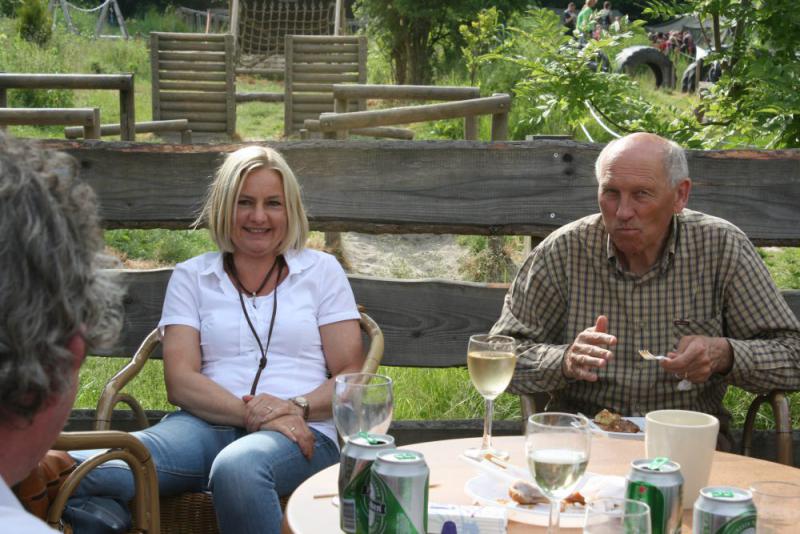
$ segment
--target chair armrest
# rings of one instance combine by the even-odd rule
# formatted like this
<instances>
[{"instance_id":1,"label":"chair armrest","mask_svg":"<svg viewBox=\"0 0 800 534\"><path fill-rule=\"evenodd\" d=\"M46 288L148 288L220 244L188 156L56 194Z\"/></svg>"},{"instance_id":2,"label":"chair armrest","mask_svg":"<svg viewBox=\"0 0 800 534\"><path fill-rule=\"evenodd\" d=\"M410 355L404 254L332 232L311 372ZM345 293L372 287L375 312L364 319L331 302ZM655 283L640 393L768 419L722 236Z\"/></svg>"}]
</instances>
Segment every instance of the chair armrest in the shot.
<instances>
[{"instance_id":1,"label":"chair armrest","mask_svg":"<svg viewBox=\"0 0 800 534\"><path fill-rule=\"evenodd\" d=\"M142 427L148 426L144 411L136 400L129 395L119 393L139 372L160 342L159 332L156 327L144 340L130 361L107 382L98 401L94 430L99 431L110 430L111 421L114 407L120 402L128 404Z\"/></svg>"},{"instance_id":2,"label":"chair armrest","mask_svg":"<svg viewBox=\"0 0 800 534\"><path fill-rule=\"evenodd\" d=\"M774 390L765 395L758 395L752 402L748 410L744 424L742 440L742 455L751 456L752 450L752 441L756 416L762 404L768 402L772 409L775 421L777 462L794 467L791 419L789 402L785 391Z\"/></svg>"},{"instance_id":3,"label":"chair armrest","mask_svg":"<svg viewBox=\"0 0 800 534\"><path fill-rule=\"evenodd\" d=\"M149 451L137 438L128 433L115 431L85 431L81 432L62 432L52 448L60 450L80 450L102 448L109 449L91 457L77 466L75 470L67 477L49 508L47 522L52 528L59 528L63 511L67 501L83 478L95 467L111 460L118 459L125 461L129 465L134 478L135 490L133 519L137 528L149 534L160 532L160 521L158 483L156 469Z\"/></svg>"},{"instance_id":4,"label":"chair armrest","mask_svg":"<svg viewBox=\"0 0 800 534\"><path fill-rule=\"evenodd\" d=\"M366 333L370 340L370 345L362 368L362 372L367 373L376 373L381 362L384 351L384 337L382 332L378 325L370 316L361 311L360 327Z\"/></svg>"}]
</instances>

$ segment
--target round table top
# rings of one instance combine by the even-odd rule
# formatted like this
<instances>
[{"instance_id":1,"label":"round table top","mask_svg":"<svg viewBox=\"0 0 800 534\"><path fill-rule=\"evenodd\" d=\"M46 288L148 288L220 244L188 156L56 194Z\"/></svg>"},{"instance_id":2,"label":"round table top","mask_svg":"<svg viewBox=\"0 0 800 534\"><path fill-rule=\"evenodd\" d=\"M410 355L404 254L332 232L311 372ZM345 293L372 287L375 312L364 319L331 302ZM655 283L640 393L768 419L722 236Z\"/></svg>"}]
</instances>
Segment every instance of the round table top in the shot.
<instances>
[{"instance_id":1,"label":"round table top","mask_svg":"<svg viewBox=\"0 0 800 534\"><path fill-rule=\"evenodd\" d=\"M430 470L430 484L429 502L468 505L474 504L464 490L465 482L479 474L478 470L469 466L459 456L466 448L480 446L480 437L419 443L401 447L422 452L425 456ZM304 482L292 495L286 508L284 526L296 534L314 534L320 532L338 532L339 510L332 502L332 496L337 495L338 463L318 473ZM800 470L780 464L727 453L715 452L709 484L747 488L755 480L774 480L800 482ZM628 474L631 460L645 457L644 441L593 437L590 461L587 470L599 474L624 476ZM511 452L510 462L524 468L523 436L493 437L493 446ZM509 521L508 533L545 532L547 528ZM691 532L691 508L684 513L683 532Z\"/></svg>"}]
</instances>

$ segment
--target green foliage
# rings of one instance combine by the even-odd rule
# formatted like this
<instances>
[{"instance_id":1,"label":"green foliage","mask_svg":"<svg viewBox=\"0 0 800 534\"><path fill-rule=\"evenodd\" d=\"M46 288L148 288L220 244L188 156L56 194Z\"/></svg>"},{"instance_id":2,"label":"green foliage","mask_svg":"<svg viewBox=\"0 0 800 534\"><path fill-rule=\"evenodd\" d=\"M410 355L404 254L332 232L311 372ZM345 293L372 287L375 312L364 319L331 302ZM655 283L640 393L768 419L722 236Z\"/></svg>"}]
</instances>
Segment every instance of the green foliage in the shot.
<instances>
[{"instance_id":1,"label":"green foliage","mask_svg":"<svg viewBox=\"0 0 800 534\"><path fill-rule=\"evenodd\" d=\"M103 41L103 46L94 47L87 55L89 71L97 74L110 73L134 73L137 84L144 79L149 80L151 76L150 59L148 50L143 46L141 41L129 40L114 40L110 41Z\"/></svg>"},{"instance_id":2,"label":"green foliage","mask_svg":"<svg viewBox=\"0 0 800 534\"><path fill-rule=\"evenodd\" d=\"M44 45L49 41L52 34L51 26L52 21L48 13L44 0L23 0L21 6L17 9L18 23L18 34L25 40L40 45Z\"/></svg>"},{"instance_id":3,"label":"green foliage","mask_svg":"<svg viewBox=\"0 0 800 534\"><path fill-rule=\"evenodd\" d=\"M188 26L177 13L175 7L170 5L162 11L153 6L147 9L140 18L134 18L126 19L126 26L130 34L147 37L151 31L172 32L189 32Z\"/></svg>"},{"instance_id":4,"label":"green foliage","mask_svg":"<svg viewBox=\"0 0 800 534\"><path fill-rule=\"evenodd\" d=\"M719 60L723 67L722 78L703 96L698 114L703 121L690 141L708 147L730 147L753 145L768 148L800 147L800 96L797 90L800 85L800 64L797 43L800 33L800 15L795 4L787 0L747 0L740 2L719 2L715 0L702 0L678 3L673 1L651 0L647 14L668 17L689 12L704 20L729 20L731 31L727 32L728 38L715 43L714 52L707 60Z\"/></svg>"},{"instance_id":5,"label":"green foliage","mask_svg":"<svg viewBox=\"0 0 800 534\"><path fill-rule=\"evenodd\" d=\"M389 3L382 0L356 0L354 7L356 15L368 22L367 34L378 43L391 62L395 84L429 84L443 67L452 63L453 55L457 53L463 44L458 29L460 25L472 20L486 4L479 0L462 0L458 2L447 0L399 0ZM508 13L524 5L524 0L503 0L495 3L498 11Z\"/></svg>"},{"instance_id":6,"label":"green foliage","mask_svg":"<svg viewBox=\"0 0 800 534\"><path fill-rule=\"evenodd\" d=\"M105 232L105 240L107 245L117 251L125 259L147 260L162 264L172 264L183 261L202 253L217 250L206 230L177 230L173 231L156 229L157 230L110 230Z\"/></svg>"},{"instance_id":7,"label":"green foliage","mask_svg":"<svg viewBox=\"0 0 800 534\"><path fill-rule=\"evenodd\" d=\"M14 15L17 8L20 4L20 0L0 0L0 16L10 17Z\"/></svg>"},{"instance_id":8,"label":"green foliage","mask_svg":"<svg viewBox=\"0 0 800 534\"><path fill-rule=\"evenodd\" d=\"M466 43L461 48L469 75L471 85L475 85L480 64L479 57L486 53L499 44L502 27L496 7L480 10L477 19L468 24L459 25L459 32Z\"/></svg>"}]
</instances>

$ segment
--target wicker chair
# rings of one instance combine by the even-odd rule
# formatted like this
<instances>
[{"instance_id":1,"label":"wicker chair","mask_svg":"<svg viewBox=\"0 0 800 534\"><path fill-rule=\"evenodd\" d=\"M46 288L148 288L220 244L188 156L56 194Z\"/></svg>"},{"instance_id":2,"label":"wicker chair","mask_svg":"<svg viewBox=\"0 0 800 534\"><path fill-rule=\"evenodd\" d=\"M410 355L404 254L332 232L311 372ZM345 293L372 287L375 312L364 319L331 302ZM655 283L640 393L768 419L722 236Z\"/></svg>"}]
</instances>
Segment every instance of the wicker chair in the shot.
<instances>
[{"instance_id":1,"label":"wicker chair","mask_svg":"<svg viewBox=\"0 0 800 534\"><path fill-rule=\"evenodd\" d=\"M159 331L155 328L144 340L128 364L124 367L108 381L99 400L94 427L96 431L110 430L113 409L120 401L130 407L139 426L144 429L149 425L145 412L135 398L121 391L137 374L160 343ZM211 495L205 492L196 492L159 498L160 510L160 527L164 533L214 534L218 532L218 528ZM368 339L369 343L365 361L362 367L363 372L376 373L383 355L384 345L383 334L375 321L362 311L360 321L361 329ZM282 506L286 503L282 498Z\"/></svg>"},{"instance_id":2,"label":"wicker chair","mask_svg":"<svg viewBox=\"0 0 800 534\"><path fill-rule=\"evenodd\" d=\"M133 473L136 491L133 503L133 532L140 533L156 534L160 532L161 517L159 511L158 486L156 469L148 450L140 441L129 433L116 431L85 431L81 432L62 432L52 448L60 450L82 450L108 448L108 450L93 456L76 467L63 484L48 509L47 523L58 531L63 527L61 519L67 500L72 494L81 480L90 470L110 460L119 459L125 461L130 467ZM72 531L67 527L66 532Z\"/></svg>"}]
</instances>

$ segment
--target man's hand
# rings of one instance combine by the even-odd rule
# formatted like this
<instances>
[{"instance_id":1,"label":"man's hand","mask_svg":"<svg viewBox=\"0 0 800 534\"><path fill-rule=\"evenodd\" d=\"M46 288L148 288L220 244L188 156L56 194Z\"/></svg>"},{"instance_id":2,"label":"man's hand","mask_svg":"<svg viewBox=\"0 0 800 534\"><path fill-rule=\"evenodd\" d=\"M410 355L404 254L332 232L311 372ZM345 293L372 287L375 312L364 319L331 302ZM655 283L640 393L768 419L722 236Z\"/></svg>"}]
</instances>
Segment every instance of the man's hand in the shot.
<instances>
[{"instance_id":1,"label":"man's hand","mask_svg":"<svg viewBox=\"0 0 800 534\"><path fill-rule=\"evenodd\" d=\"M265 393L262 393L255 396L247 395L241 397L245 404L245 427L250 433L258 430L275 419L288 415L297 415L299 411L302 419L302 409L290 401L281 399Z\"/></svg>"},{"instance_id":2,"label":"man's hand","mask_svg":"<svg viewBox=\"0 0 800 534\"><path fill-rule=\"evenodd\" d=\"M283 434L292 441L296 443L305 457L311 461L314 451L314 447L315 439L313 434L302 416L292 415L286 415L273 419L268 423L261 426L260 430L270 430L279 432Z\"/></svg>"},{"instance_id":3,"label":"man's hand","mask_svg":"<svg viewBox=\"0 0 800 534\"><path fill-rule=\"evenodd\" d=\"M681 378L686 379L694 383L705 383L713 373L724 374L729 372L733 364L733 351L726 338L694 335L682 337L678 344L677 350L667 354L669 360L663 360L659 363L665 371L672 373Z\"/></svg>"},{"instance_id":4,"label":"man's hand","mask_svg":"<svg viewBox=\"0 0 800 534\"><path fill-rule=\"evenodd\" d=\"M593 382L598 379L595 370L604 367L614 354L607 348L617 345L617 338L607 333L608 327L608 318L602 315L597 318L595 325L579 333L573 343L567 350L563 360L562 367L563 374L568 378Z\"/></svg>"}]
</instances>

